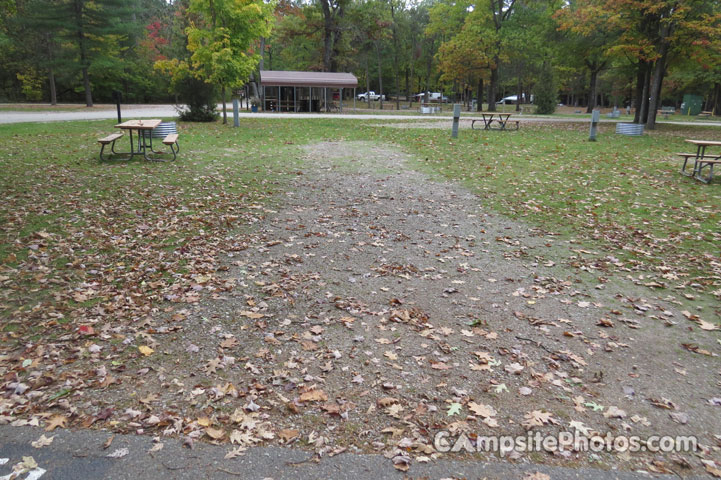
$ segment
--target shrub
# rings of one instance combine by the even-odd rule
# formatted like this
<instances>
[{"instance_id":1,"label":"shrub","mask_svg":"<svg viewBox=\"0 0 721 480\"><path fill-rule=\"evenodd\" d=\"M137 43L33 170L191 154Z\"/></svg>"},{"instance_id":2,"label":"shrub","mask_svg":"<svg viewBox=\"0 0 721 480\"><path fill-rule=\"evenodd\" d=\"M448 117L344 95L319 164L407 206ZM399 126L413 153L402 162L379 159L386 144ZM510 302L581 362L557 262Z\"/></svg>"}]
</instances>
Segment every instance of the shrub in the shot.
<instances>
[{"instance_id":1,"label":"shrub","mask_svg":"<svg viewBox=\"0 0 721 480\"><path fill-rule=\"evenodd\" d=\"M186 106L178 108L180 119L184 121L199 122L212 122L218 119L217 106L217 100L218 96L216 90L213 85L208 84L192 76L188 75L176 84L175 88L179 98Z\"/></svg>"}]
</instances>

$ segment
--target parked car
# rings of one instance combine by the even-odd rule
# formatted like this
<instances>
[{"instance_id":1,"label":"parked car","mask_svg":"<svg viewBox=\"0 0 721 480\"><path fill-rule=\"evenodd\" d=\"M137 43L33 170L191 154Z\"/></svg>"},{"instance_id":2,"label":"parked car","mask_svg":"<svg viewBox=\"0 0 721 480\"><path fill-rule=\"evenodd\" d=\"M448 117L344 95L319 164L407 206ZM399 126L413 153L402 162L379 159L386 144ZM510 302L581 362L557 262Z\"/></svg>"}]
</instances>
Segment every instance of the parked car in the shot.
<instances>
[{"instance_id":1,"label":"parked car","mask_svg":"<svg viewBox=\"0 0 721 480\"><path fill-rule=\"evenodd\" d=\"M443 95L439 92L428 92L428 102L436 102L447 103L449 100L447 96ZM420 102L424 101L425 93L419 93L414 96L416 100Z\"/></svg>"},{"instance_id":2,"label":"parked car","mask_svg":"<svg viewBox=\"0 0 721 480\"><path fill-rule=\"evenodd\" d=\"M372 101L377 101L382 99L384 101L386 100L385 95L376 94L374 91L368 91L370 92L366 92L358 94L356 98L360 101L367 101L367 99L374 100Z\"/></svg>"},{"instance_id":3,"label":"parked car","mask_svg":"<svg viewBox=\"0 0 721 480\"><path fill-rule=\"evenodd\" d=\"M497 104L515 104L517 101L517 95L511 95L506 97L505 97L498 101ZM521 104L522 103L527 103L526 100L525 96L522 96ZM533 95L531 95L530 98L530 103L533 103Z\"/></svg>"}]
</instances>

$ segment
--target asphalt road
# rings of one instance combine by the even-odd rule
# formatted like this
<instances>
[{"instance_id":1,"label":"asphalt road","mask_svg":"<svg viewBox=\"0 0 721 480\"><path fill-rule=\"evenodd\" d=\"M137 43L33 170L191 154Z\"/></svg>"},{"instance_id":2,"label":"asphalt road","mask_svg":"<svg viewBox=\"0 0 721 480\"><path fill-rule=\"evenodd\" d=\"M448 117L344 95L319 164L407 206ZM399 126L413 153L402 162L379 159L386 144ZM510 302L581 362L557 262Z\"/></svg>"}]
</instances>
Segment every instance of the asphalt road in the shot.
<instances>
[{"instance_id":1,"label":"asphalt road","mask_svg":"<svg viewBox=\"0 0 721 480\"><path fill-rule=\"evenodd\" d=\"M679 478L675 476L652 476L646 473L564 468L496 461L491 462L438 460L427 464L413 463L406 475L394 469L391 461L380 455L364 455L344 453L315 462L312 453L301 449L273 447L251 448L242 455L231 459L224 458L233 446L219 446L195 442L192 449L184 446L178 438L161 438L162 449L149 453L155 443L149 435L113 435L107 432L87 430L79 431L57 430L49 433L34 427L14 427L4 424L0 429L0 480L8 479L13 466L30 456L37 462L37 468L18 477L22 479L43 480L76 480L105 479L109 480L170 479L187 480L210 479L335 479L339 480L413 478L522 479L530 473L543 472L554 480L663 479ZM50 445L39 448L30 445L44 434L54 439ZM103 447L112 436L112 442L107 448Z\"/></svg>"},{"instance_id":2,"label":"asphalt road","mask_svg":"<svg viewBox=\"0 0 721 480\"><path fill-rule=\"evenodd\" d=\"M89 109L82 109L79 105L69 110L60 106L54 112L48 105L48 110L29 111L25 110L12 111L10 110L0 111L0 123L46 122L84 120L96 120L116 118L117 114L114 105L99 105ZM295 119L318 118L338 118L364 120L423 120L430 121L435 120L449 122L452 118L448 116L381 114L346 113L279 113L265 112L251 113L243 111L238 115L242 118L291 118ZM138 118L166 118L179 116L173 105L122 105L122 115L123 119ZM589 117L548 117L525 115L515 115L514 118L524 122L576 122L589 123ZM712 126L721 127L721 122L706 121L702 122L697 121L691 122L668 120L663 120L659 118L658 123L681 125ZM476 113L462 112L461 117L464 121L481 117ZM615 119L602 118L601 123L616 123ZM352 104L345 107L348 111L352 111ZM229 105L229 115L232 119L232 109Z\"/></svg>"}]
</instances>

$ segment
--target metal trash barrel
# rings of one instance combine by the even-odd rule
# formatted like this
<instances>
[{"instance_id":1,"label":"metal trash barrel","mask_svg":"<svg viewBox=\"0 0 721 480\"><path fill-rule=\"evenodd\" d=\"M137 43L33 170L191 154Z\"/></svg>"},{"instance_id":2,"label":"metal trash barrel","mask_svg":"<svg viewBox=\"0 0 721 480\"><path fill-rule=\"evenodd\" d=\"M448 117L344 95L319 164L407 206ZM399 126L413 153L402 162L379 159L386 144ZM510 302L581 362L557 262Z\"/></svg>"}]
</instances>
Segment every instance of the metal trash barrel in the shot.
<instances>
[{"instance_id":1,"label":"metal trash barrel","mask_svg":"<svg viewBox=\"0 0 721 480\"><path fill-rule=\"evenodd\" d=\"M170 134L177 134L177 127L176 122L164 122L159 124L156 128L152 130L152 138L163 138Z\"/></svg>"},{"instance_id":2,"label":"metal trash barrel","mask_svg":"<svg viewBox=\"0 0 721 480\"><path fill-rule=\"evenodd\" d=\"M616 133L619 134L631 136L639 136L643 135L644 129L644 124L626 123L616 123Z\"/></svg>"}]
</instances>

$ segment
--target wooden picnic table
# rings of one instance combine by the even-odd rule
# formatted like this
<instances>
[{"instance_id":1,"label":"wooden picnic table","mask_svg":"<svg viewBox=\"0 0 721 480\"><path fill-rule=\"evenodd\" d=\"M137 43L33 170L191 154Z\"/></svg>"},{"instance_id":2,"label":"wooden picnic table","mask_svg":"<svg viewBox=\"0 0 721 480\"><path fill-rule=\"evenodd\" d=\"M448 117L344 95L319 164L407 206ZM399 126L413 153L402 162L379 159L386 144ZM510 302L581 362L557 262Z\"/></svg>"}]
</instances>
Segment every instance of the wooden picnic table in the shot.
<instances>
[{"instance_id":1,"label":"wooden picnic table","mask_svg":"<svg viewBox=\"0 0 721 480\"><path fill-rule=\"evenodd\" d=\"M151 160L147 155L148 150L154 153L158 153L153 150L152 141L152 130L162 123L162 119L146 119L142 120L131 120L115 125L115 128L129 131L131 151L130 158L136 155L142 155L147 160ZM133 138L133 132L137 130L137 149Z\"/></svg>"},{"instance_id":2,"label":"wooden picnic table","mask_svg":"<svg viewBox=\"0 0 721 480\"><path fill-rule=\"evenodd\" d=\"M471 128L475 130L474 123L482 121L484 125L484 130L498 129L499 130L505 130L510 120L511 114L503 113L482 113L482 120L478 119L472 120ZM516 130L518 130L519 122L517 121L513 121L516 125ZM492 126L496 123L496 127Z\"/></svg>"},{"instance_id":3,"label":"wooden picnic table","mask_svg":"<svg viewBox=\"0 0 721 480\"><path fill-rule=\"evenodd\" d=\"M691 154L678 154L684 158L684 162L681 171L682 175L691 176L705 183L709 183L713 177L713 168L715 164L721 163L721 155L706 155L706 151L707 147L721 147L721 141L709 140L686 139L685 141L696 146L697 150L695 155ZM692 173L688 173L686 169L689 158L694 158L694 164ZM709 167L709 175L705 177L701 175L702 169Z\"/></svg>"}]
</instances>

